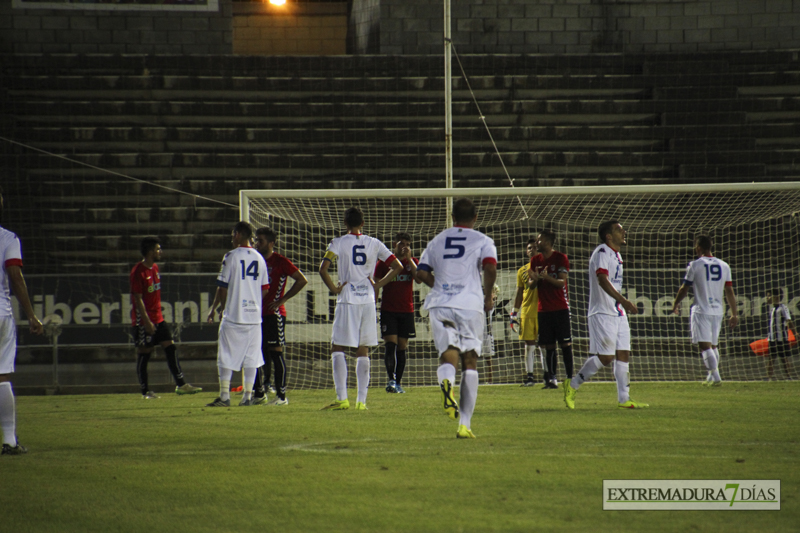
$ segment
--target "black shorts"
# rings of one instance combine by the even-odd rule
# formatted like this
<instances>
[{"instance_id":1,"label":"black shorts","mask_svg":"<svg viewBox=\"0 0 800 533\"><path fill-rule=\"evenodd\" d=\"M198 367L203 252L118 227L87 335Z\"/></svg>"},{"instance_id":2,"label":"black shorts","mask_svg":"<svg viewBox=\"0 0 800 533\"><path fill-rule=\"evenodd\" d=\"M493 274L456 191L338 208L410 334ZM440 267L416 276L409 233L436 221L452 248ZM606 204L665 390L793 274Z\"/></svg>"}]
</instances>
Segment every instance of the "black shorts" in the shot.
<instances>
[{"instance_id":1,"label":"black shorts","mask_svg":"<svg viewBox=\"0 0 800 533\"><path fill-rule=\"evenodd\" d=\"M790 344L787 342L783 342L769 341L769 356L774 359L778 357L783 358L790 357L791 355Z\"/></svg>"},{"instance_id":2,"label":"black shorts","mask_svg":"<svg viewBox=\"0 0 800 533\"><path fill-rule=\"evenodd\" d=\"M146 348L153 347L157 344L164 342L172 341L173 339L171 330L164 320L163 321L155 325L155 331L153 335L148 334L143 326L136 326L132 327L134 343L136 347Z\"/></svg>"},{"instance_id":3,"label":"black shorts","mask_svg":"<svg viewBox=\"0 0 800 533\"><path fill-rule=\"evenodd\" d=\"M262 346L285 346L285 317L278 314L272 314L262 316Z\"/></svg>"},{"instance_id":4,"label":"black shorts","mask_svg":"<svg viewBox=\"0 0 800 533\"><path fill-rule=\"evenodd\" d=\"M542 346L557 344L571 343L570 309L563 309L563 310L544 312L538 312L539 331L538 344Z\"/></svg>"},{"instance_id":5,"label":"black shorts","mask_svg":"<svg viewBox=\"0 0 800 533\"><path fill-rule=\"evenodd\" d=\"M393 335L406 339L415 338L415 327L414 312L404 313L381 311L380 320L382 337Z\"/></svg>"}]
</instances>

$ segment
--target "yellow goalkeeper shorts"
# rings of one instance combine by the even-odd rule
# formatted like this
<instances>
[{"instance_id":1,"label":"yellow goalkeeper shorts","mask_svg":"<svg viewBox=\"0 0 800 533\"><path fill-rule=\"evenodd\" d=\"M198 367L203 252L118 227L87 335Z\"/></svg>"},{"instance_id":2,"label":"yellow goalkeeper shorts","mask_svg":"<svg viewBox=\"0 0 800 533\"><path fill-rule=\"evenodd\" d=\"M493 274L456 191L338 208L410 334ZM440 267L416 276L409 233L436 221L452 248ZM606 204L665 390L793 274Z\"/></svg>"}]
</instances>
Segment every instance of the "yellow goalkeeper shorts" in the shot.
<instances>
[{"instance_id":1,"label":"yellow goalkeeper shorts","mask_svg":"<svg viewBox=\"0 0 800 533\"><path fill-rule=\"evenodd\" d=\"M520 330L519 339L523 341L536 341L538 337L538 313L532 313L529 315L524 314L520 315Z\"/></svg>"}]
</instances>

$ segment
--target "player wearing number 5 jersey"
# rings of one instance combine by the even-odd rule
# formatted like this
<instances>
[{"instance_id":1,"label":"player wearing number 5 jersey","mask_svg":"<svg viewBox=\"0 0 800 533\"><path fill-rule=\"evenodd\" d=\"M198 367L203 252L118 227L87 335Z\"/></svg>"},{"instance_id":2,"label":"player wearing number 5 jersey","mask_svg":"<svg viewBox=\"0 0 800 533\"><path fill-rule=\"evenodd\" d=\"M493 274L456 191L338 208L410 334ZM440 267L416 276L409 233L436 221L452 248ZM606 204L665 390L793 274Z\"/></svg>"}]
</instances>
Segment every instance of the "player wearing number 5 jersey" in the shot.
<instances>
[{"instance_id":1,"label":"player wearing number 5 jersey","mask_svg":"<svg viewBox=\"0 0 800 533\"><path fill-rule=\"evenodd\" d=\"M698 345L705 365L708 370L708 376L704 384L715 386L722 385L718 367L719 361L718 339L724 312L723 296L731 309L730 327L734 328L738 323L738 311L732 287L731 271L729 265L711 254L712 242L708 236L700 235L694 241L695 249L698 259L689 263L681 286L674 301L672 313L679 314L681 301L686 297L690 288L694 289L695 300L690 312L690 322L692 343Z\"/></svg>"},{"instance_id":2,"label":"player wearing number 5 jersey","mask_svg":"<svg viewBox=\"0 0 800 533\"><path fill-rule=\"evenodd\" d=\"M446 414L453 420L459 417L459 409L452 392L458 361L462 362L462 379L460 387L460 415L456 438L475 438L470 426L478 391L477 360L482 350L486 313L494 308L493 290L496 280L497 252L493 240L473 228L477 220L477 209L470 199L459 199L453 206L454 227L445 230L432 239L421 256L417 276L419 280L432 288L425 301L423 308L428 310L435 345L440 356L437 376L443 395L443 407ZM481 269L484 275L481 284Z\"/></svg>"},{"instance_id":3,"label":"player wearing number 5 jersey","mask_svg":"<svg viewBox=\"0 0 800 533\"><path fill-rule=\"evenodd\" d=\"M253 230L248 222L238 222L231 233L233 249L224 256L221 269L217 279L217 290L208 315L208 322L213 322L216 312L222 313L219 330L218 353L217 361L220 381L220 395L209 407L230 407L230 383L233 372L244 369L243 385L244 395L240 405L245 406L253 405L253 388L257 369L264 364L261 349L262 302L269 289L269 279L266 263L262 255L250 246Z\"/></svg>"},{"instance_id":4,"label":"player wearing number 5 jersey","mask_svg":"<svg viewBox=\"0 0 800 533\"><path fill-rule=\"evenodd\" d=\"M361 233L364 223L363 213L357 206L345 210L344 221L349 233L331 241L319 268L321 278L330 291L337 296L337 300L332 331L332 368L337 400L322 408L329 410L346 410L350 406L347 391L347 365L345 357L345 347L356 348L357 399L355 409L366 410L366 399L370 376L369 346L378 346L375 300L375 292L393 279L404 268L392 252L379 240ZM373 282L371 278L379 259L391 266L391 270L380 280ZM337 262L339 285L334 283L328 270L335 258Z\"/></svg>"}]
</instances>

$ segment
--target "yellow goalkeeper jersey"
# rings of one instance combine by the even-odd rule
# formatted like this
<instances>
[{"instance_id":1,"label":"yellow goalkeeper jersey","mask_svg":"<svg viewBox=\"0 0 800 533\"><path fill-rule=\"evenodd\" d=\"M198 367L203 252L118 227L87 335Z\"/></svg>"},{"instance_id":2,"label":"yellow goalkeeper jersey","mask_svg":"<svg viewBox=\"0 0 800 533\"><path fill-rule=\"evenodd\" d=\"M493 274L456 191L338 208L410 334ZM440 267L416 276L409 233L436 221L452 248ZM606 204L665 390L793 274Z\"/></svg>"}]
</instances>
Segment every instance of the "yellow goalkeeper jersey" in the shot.
<instances>
[{"instance_id":1,"label":"yellow goalkeeper jersey","mask_svg":"<svg viewBox=\"0 0 800 533\"><path fill-rule=\"evenodd\" d=\"M520 314L525 315L538 312L538 289L535 287L531 288L527 286L529 264L527 264L520 268L517 273L517 287L521 287L524 289L523 294L523 300L520 309Z\"/></svg>"}]
</instances>

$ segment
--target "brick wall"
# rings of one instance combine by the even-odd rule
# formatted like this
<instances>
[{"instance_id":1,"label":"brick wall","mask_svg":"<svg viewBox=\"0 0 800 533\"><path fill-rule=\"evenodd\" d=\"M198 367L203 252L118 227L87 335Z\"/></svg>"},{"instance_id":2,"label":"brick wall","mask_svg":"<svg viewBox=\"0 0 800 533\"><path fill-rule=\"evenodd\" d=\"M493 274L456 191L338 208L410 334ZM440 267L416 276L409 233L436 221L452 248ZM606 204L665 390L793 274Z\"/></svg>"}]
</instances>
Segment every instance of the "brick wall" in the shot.
<instances>
[{"instance_id":1,"label":"brick wall","mask_svg":"<svg viewBox=\"0 0 800 533\"><path fill-rule=\"evenodd\" d=\"M100 10L12 9L10 0L3 0L0 4L0 53L125 53L148 54L230 54L232 50L232 0L219 0L219 12L170 11L161 9L148 10Z\"/></svg>"},{"instance_id":2,"label":"brick wall","mask_svg":"<svg viewBox=\"0 0 800 533\"><path fill-rule=\"evenodd\" d=\"M289 4L282 6L248 2L234 4L233 32L233 54L270 55L345 55L348 26L346 3L323 3Z\"/></svg>"},{"instance_id":3,"label":"brick wall","mask_svg":"<svg viewBox=\"0 0 800 533\"><path fill-rule=\"evenodd\" d=\"M749 49L800 48L800 0L536 0L453 0L451 10L453 39L460 53L579 53L612 51L625 52L684 52ZM380 0L380 52L387 54L437 54L442 52L443 10L441 3L427 0Z\"/></svg>"}]
</instances>

